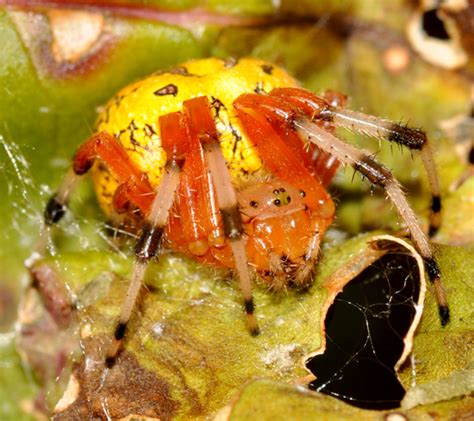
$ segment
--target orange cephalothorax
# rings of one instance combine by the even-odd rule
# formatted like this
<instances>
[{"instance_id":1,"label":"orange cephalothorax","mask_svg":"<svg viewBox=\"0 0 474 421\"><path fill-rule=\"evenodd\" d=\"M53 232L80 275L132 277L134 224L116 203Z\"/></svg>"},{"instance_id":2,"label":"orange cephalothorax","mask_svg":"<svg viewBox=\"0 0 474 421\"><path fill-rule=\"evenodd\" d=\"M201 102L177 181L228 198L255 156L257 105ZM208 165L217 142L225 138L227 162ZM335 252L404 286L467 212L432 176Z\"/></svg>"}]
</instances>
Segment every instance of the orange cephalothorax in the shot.
<instances>
[{"instance_id":1,"label":"orange cephalothorax","mask_svg":"<svg viewBox=\"0 0 474 421\"><path fill-rule=\"evenodd\" d=\"M319 243L326 229L332 222L335 210L333 202L321 186L321 197L316 207L311 207L307 191L296 188L288 182L274 181L255 184L241 191L238 196L240 208L245 225L245 232L247 236L247 250L249 261L256 267L267 282L275 288L279 288L291 282L300 285L304 285L310 281L309 276L319 249Z\"/></svg>"}]
</instances>

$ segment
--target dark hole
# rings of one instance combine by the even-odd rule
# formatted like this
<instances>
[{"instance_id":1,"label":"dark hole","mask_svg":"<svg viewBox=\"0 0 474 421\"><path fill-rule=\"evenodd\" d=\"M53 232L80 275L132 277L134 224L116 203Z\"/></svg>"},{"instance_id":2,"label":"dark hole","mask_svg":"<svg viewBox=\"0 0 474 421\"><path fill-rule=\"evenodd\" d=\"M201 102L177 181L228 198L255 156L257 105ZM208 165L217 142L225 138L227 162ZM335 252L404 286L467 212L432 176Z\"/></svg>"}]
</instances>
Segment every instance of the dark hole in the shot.
<instances>
[{"instance_id":1,"label":"dark hole","mask_svg":"<svg viewBox=\"0 0 474 421\"><path fill-rule=\"evenodd\" d=\"M307 366L318 378L308 386L312 389L338 398L357 407L382 410L399 407L405 391L395 375L394 366L403 351L403 339L415 314L413 303L419 297L419 279L417 266L413 257L402 254L387 254L349 283L337 297L326 319L326 334L327 348L325 353L308 361Z\"/></svg>"},{"instance_id":2,"label":"dark hole","mask_svg":"<svg viewBox=\"0 0 474 421\"><path fill-rule=\"evenodd\" d=\"M432 9L425 12L422 17L422 27L425 32L428 36L442 40L448 40L450 37L446 30L443 22L437 15L436 9Z\"/></svg>"}]
</instances>

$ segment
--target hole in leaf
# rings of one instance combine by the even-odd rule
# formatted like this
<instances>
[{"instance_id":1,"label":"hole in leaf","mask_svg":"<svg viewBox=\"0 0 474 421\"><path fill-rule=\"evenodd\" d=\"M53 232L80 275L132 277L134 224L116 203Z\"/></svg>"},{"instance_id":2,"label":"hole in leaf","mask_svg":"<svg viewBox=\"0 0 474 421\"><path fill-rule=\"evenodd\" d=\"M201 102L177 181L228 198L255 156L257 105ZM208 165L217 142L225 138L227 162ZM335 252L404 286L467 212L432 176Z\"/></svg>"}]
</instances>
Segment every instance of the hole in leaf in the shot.
<instances>
[{"instance_id":1,"label":"hole in leaf","mask_svg":"<svg viewBox=\"0 0 474 421\"><path fill-rule=\"evenodd\" d=\"M398 407L405 391L396 376L394 368L403 351L403 340L415 316L414 305L419 296L419 273L416 261L412 256L404 254L387 254L366 269L349 283L337 297L326 318L326 350L324 354L316 356L307 362L307 366L318 378L308 386L312 389L338 398L355 406L370 409L390 409Z\"/></svg>"},{"instance_id":2,"label":"hole in leaf","mask_svg":"<svg viewBox=\"0 0 474 421\"><path fill-rule=\"evenodd\" d=\"M422 27L424 31L428 36L442 40L449 40L449 35L446 30L444 23L437 15L437 9L432 9L423 13L422 18Z\"/></svg>"}]
</instances>

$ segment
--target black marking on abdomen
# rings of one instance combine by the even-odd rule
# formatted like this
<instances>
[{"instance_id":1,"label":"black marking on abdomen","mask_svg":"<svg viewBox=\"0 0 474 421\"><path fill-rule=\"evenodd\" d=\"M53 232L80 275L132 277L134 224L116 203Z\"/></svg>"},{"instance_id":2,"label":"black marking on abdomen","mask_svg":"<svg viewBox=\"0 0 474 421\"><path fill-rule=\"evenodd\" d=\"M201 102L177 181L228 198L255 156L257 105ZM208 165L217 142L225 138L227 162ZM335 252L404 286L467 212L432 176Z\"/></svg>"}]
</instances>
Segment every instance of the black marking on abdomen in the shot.
<instances>
[{"instance_id":1,"label":"black marking on abdomen","mask_svg":"<svg viewBox=\"0 0 474 421\"><path fill-rule=\"evenodd\" d=\"M261 67L264 73L269 74L267 75L272 75L274 68L273 66L266 64L262 64Z\"/></svg>"},{"instance_id":2,"label":"black marking on abdomen","mask_svg":"<svg viewBox=\"0 0 474 421\"><path fill-rule=\"evenodd\" d=\"M164 96L169 95L176 96L178 93L178 87L175 85L170 83L170 84L167 85L155 91L154 90L154 95L160 96Z\"/></svg>"}]
</instances>

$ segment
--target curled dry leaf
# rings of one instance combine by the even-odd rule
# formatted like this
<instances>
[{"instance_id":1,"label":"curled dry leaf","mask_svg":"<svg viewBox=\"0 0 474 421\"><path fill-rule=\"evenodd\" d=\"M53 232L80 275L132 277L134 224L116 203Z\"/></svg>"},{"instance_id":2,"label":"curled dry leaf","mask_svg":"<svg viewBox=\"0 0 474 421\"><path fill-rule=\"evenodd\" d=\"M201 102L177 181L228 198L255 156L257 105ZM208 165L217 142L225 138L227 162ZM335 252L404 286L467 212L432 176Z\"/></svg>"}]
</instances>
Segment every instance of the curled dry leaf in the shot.
<instances>
[{"instance_id":1,"label":"curled dry leaf","mask_svg":"<svg viewBox=\"0 0 474 421\"><path fill-rule=\"evenodd\" d=\"M417 273L417 279L419 283L419 290L414 299L413 306L415 311L410 326L403 339L404 346L403 351L395 365L395 370L397 371L410 353L413 345L413 338L417 327L420 321L424 306L424 301L426 289L426 282L423 262L421 257L411 245L402 239L388 235L380 235L372 238L369 242L370 246L361 253L355 256L330 276L324 283L324 287L328 289L329 293L328 297L322 308L321 327L321 332L325 333L325 320L330 307L334 302L337 296L347 284L353 280L383 256L390 252L394 253L399 252L409 254L415 259L416 265L414 265L412 270ZM323 336L321 348L307 357L311 358L324 353L326 346L325 334Z\"/></svg>"},{"instance_id":2,"label":"curled dry leaf","mask_svg":"<svg viewBox=\"0 0 474 421\"><path fill-rule=\"evenodd\" d=\"M367 411L344 404L338 399L313 392L301 387L296 388L280 382L265 380L257 380L244 387L230 404L223 408L216 416L215 420L243 420L251 418L267 420L286 418L313 420L353 420L357 419L372 420L451 419L471 419L473 406L472 363L474 355L472 327L473 318L472 307L472 281L474 274L474 268L461 264L472 258L472 252L460 247L438 247L438 255L449 286L453 316L451 325L441 329L437 320L435 305L430 293L428 293L423 316L413 341L413 353L407 362L400 367L400 378L408 391L399 408L381 411Z\"/></svg>"}]
</instances>

